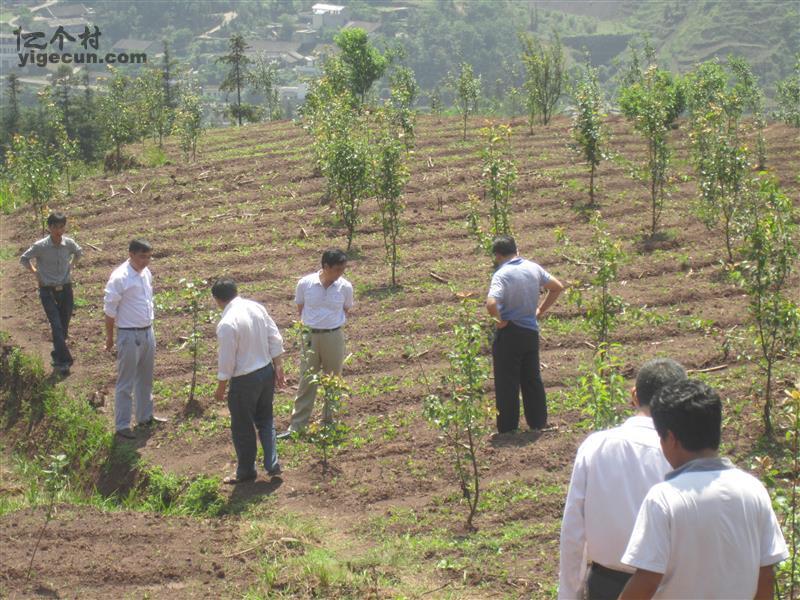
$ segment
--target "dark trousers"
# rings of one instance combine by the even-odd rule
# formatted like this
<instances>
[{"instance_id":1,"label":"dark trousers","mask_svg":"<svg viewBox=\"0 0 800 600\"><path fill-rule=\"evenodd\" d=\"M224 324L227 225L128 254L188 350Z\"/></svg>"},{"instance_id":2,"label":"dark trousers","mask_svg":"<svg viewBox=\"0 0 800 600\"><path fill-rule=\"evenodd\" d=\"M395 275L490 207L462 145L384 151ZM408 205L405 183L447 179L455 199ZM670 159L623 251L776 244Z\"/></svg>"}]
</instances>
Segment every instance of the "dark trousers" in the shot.
<instances>
[{"instance_id":1,"label":"dark trousers","mask_svg":"<svg viewBox=\"0 0 800 600\"><path fill-rule=\"evenodd\" d=\"M493 346L493 359L496 399L498 432L503 433L517 429L519 424L519 397L521 389L525 419L531 429L543 428L547 422L546 395L540 372L539 353L539 336L537 331L521 327L509 322L507 326L496 331Z\"/></svg>"},{"instance_id":2,"label":"dark trousers","mask_svg":"<svg viewBox=\"0 0 800 600\"><path fill-rule=\"evenodd\" d=\"M257 452L256 431L261 443L264 455L264 467L267 472L275 470L278 465L273 417L274 375L272 364L242 376L233 377L230 381L228 393L228 405L230 409L232 438L237 457L237 477L246 477L254 474Z\"/></svg>"},{"instance_id":3,"label":"dark trousers","mask_svg":"<svg viewBox=\"0 0 800 600\"><path fill-rule=\"evenodd\" d=\"M66 340L74 305L72 288L71 284L66 284L59 290L53 287L39 287L39 296L51 328L53 347L51 354L53 366L60 367L67 367L73 364L73 359L66 344Z\"/></svg>"},{"instance_id":4,"label":"dark trousers","mask_svg":"<svg viewBox=\"0 0 800 600\"><path fill-rule=\"evenodd\" d=\"M617 600L622 591L632 574L606 568L596 563L592 563L590 567L587 582L587 596L588 600Z\"/></svg>"}]
</instances>

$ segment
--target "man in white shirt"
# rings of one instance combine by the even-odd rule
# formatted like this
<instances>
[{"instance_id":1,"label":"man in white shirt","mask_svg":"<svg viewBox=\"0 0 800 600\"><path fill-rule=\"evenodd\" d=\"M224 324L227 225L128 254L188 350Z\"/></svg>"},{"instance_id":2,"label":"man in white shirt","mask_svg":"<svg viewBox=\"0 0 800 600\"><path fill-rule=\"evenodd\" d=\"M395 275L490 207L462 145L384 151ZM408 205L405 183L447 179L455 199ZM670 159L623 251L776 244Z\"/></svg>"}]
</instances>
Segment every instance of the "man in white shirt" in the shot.
<instances>
[{"instance_id":1,"label":"man in white shirt","mask_svg":"<svg viewBox=\"0 0 800 600\"><path fill-rule=\"evenodd\" d=\"M774 565L787 558L788 552L767 491L758 479L736 468L729 460L719 457L722 415L721 402L717 393L701 381L688 380L662 389L651 403L651 412L664 454L674 470L667 474L665 481L651 488L643 502L622 562L636 569L619 599L624 600L693 598L735 600L772 600L774 592Z\"/></svg>"},{"instance_id":2,"label":"man in white shirt","mask_svg":"<svg viewBox=\"0 0 800 600\"><path fill-rule=\"evenodd\" d=\"M662 480L670 468L661 451L658 436L650 416L650 401L663 386L686 380L686 372L680 364L671 359L659 358L647 362L639 370L632 393L632 401L637 413L618 428L592 433L577 450L561 528L559 600L615 600L634 571L621 563L620 559L628 541L642 501L651 487Z\"/></svg>"},{"instance_id":3,"label":"man in white shirt","mask_svg":"<svg viewBox=\"0 0 800 600\"><path fill-rule=\"evenodd\" d=\"M284 388L285 380L282 364L283 340L275 323L261 304L239 297L235 282L230 279L219 279L212 287L212 295L223 312L216 329L218 344L218 384L214 399L221 403L226 396L231 416L231 432L237 459L236 473L224 479L224 483L233 484L255 480L257 475L255 464L257 453L256 431L261 442L264 456L264 468L269 476L280 475L281 469L277 455L273 414L274 387Z\"/></svg>"},{"instance_id":4,"label":"man in white shirt","mask_svg":"<svg viewBox=\"0 0 800 600\"><path fill-rule=\"evenodd\" d=\"M106 338L105 348L108 353L114 350L114 330L117 330L117 381L115 391L115 427L117 435L132 440L135 436L130 427L133 395L136 400L136 425L145 426L166 421L154 415L152 393L155 349L156 345L153 329L154 310L151 272L148 267L152 256L152 246L144 240L134 239L129 243L129 259L115 269L112 273L105 288L104 303Z\"/></svg>"},{"instance_id":5,"label":"man in white shirt","mask_svg":"<svg viewBox=\"0 0 800 600\"><path fill-rule=\"evenodd\" d=\"M321 369L324 373L341 375L345 353L345 339L343 328L348 312L353 305L353 288L350 282L343 277L347 264L347 256L342 250L328 249L322 255L322 269L301 278L297 285L295 301L300 319L305 327L302 338L300 381L289 428L278 436L279 439L290 438L293 432L302 432L310 420L317 389L313 378ZM329 420L330 416L323 406L323 420Z\"/></svg>"}]
</instances>

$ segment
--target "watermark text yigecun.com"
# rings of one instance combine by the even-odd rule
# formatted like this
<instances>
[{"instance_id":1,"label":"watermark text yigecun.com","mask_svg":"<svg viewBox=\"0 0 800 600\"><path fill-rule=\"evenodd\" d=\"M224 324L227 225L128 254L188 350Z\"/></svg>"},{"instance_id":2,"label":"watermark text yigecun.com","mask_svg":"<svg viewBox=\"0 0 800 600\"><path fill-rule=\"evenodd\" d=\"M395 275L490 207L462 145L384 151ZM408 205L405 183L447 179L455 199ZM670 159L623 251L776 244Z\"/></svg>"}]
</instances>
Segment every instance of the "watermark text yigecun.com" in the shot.
<instances>
[{"instance_id":1,"label":"watermark text yigecun.com","mask_svg":"<svg viewBox=\"0 0 800 600\"><path fill-rule=\"evenodd\" d=\"M86 51L90 47L95 50L99 49L100 29L95 25L92 29L86 24L82 33L77 34L77 38L67 31L63 26L59 26L48 43L44 42L46 37L44 32L23 32L21 27L15 30L17 51L19 59L19 67L32 66L44 67L50 64L138 64L147 63L147 53L112 53L99 54L92 52L63 52L65 40L71 42L80 40L80 44ZM49 46L58 46L59 52L43 52ZM23 46L27 51L21 53Z\"/></svg>"},{"instance_id":2,"label":"watermark text yigecun.com","mask_svg":"<svg viewBox=\"0 0 800 600\"><path fill-rule=\"evenodd\" d=\"M87 53L37 53L33 50L28 53L18 53L20 67L24 67L28 65L41 67L45 67L49 64L102 64L106 63L111 64L141 64L147 62L147 53L109 53L105 54Z\"/></svg>"}]
</instances>

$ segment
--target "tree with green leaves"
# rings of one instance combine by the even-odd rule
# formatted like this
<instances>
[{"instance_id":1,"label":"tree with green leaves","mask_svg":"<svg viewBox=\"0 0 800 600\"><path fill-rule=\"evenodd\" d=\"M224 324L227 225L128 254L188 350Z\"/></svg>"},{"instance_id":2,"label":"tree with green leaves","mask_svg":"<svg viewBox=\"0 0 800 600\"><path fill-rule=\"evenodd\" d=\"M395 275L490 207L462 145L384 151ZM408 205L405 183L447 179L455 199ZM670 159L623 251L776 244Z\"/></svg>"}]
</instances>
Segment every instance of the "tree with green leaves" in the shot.
<instances>
[{"instance_id":1,"label":"tree with green leaves","mask_svg":"<svg viewBox=\"0 0 800 600\"><path fill-rule=\"evenodd\" d=\"M14 185L18 192L30 202L34 212L34 220L45 233L45 210L46 204L55 193L59 174L57 164L50 147L34 135L23 136L15 135L12 139L11 148L7 156L8 165Z\"/></svg>"},{"instance_id":2,"label":"tree with green leaves","mask_svg":"<svg viewBox=\"0 0 800 600\"><path fill-rule=\"evenodd\" d=\"M109 66L110 74L106 86L107 91L101 98L99 104L99 119L104 133L114 149L113 170L120 171L123 165L121 148L123 144L128 143L136 139L136 135L139 130L142 117L138 115L131 101L133 89L133 84L128 76L121 71Z\"/></svg>"},{"instance_id":3,"label":"tree with green leaves","mask_svg":"<svg viewBox=\"0 0 800 600\"><path fill-rule=\"evenodd\" d=\"M800 252L796 238L798 215L791 199L780 191L775 181L771 179L762 179L759 185L754 202L750 203L744 227L743 244L741 249L742 259L734 272L736 281L746 290L749 297L749 311L761 365L765 375L763 416L766 433L771 436L773 428L771 416L773 379L775 365L781 356L791 356L800 346L800 308L792 299L792 272Z\"/></svg>"},{"instance_id":4,"label":"tree with green leaves","mask_svg":"<svg viewBox=\"0 0 800 600\"><path fill-rule=\"evenodd\" d=\"M242 91L248 81L250 58L246 55L246 51L249 47L241 34L234 34L229 41L229 54L217 58L217 62L231 67L219 87L220 91L236 92L236 101L230 108L230 114L238 123L241 127L243 118L249 119L253 118L253 107L243 104L241 99Z\"/></svg>"},{"instance_id":5,"label":"tree with green leaves","mask_svg":"<svg viewBox=\"0 0 800 600\"><path fill-rule=\"evenodd\" d=\"M172 80L175 75L175 70L178 62L173 59L169 49L169 44L166 39L163 42L163 49L161 65L161 79L163 87L163 95L166 106L171 115L176 108L178 103L177 94L174 86ZM167 126L171 126L170 122Z\"/></svg>"},{"instance_id":6,"label":"tree with green leaves","mask_svg":"<svg viewBox=\"0 0 800 600\"><path fill-rule=\"evenodd\" d=\"M12 71L6 78L6 92L7 102L4 106L3 115L3 128L6 135L10 138L19 131L20 110L19 103L19 99L21 88L18 75Z\"/></svg>"},{"instance_id":7,"label":"tree with green leaves","mask_svg":"<svg viewBox=\"0 0 800 600\"><path fill-rule=\"evenodd\" d=\"M158 68L145 68L135 80L138 110L137 111L140 116L142 129L142 137L152 136L153 140L158 142L159 148L163 147L163 137L169 133L174 116L173 111L168 105L163 78L163 71Z\"/></svg>"},{"instance_id":8,"label":"tree with green leaves","mask_svg":"<svg viewBox=\"0 0 800 600\"><path fill-rule=\"evenodd\" d=\"M74 123L72 118L74 110L71 94L72 88L74 83L72 69L66 65L60 65L53 77L54 86L53 93L54 99L58 106L61 117L61 121L66 133L70 138L74 137Z\"/></svg>"},{"instance_id":9,"label":"tree with green leaves","mask_svg":"<svg viewBox=\"0 0 800 600\"><path fill-rule=\"evenodd\" d=\"M249 81L252 87L258 91L264 98L264 104L266 111L267 120L271 121L280 118L280 100L278 87L280 83L277 64L273 61L267 59L265 55L262 54L257 57L249 74Z\"/></svg>"},{"instance_id":10,"label":"tree with green leaves","mask_svg":"<svg viewBox=\"0 0 800 600\"><path fill-rule=\"evenodd\" d=\"M390 76L390 90L394 119L401 130L403 140L406 150L410 150L414 146L416 113L413 108L419 93L419 87L412 71L409 67L400 66L393 71Z\"/></svg>"},{"instance_id":11,"label":"tree with green leaves","mask_svg":"<svg viewBox=\"0 0 800 600\"><path fill-rule=\"evenodd\" d=\"M440 90L438 86L431 90L428 94L430 105L430 113L440 118L443 111L443 104Z\"/></svg>"},{"instance_id":12,"label":"tree with green leaves","mask_svg":"<svg viewBox=\"0 0 800 600\"><path fill-rule=\"evenodd\" d=\"M777 84L776 99L778 106L777 117L792 127L800 128L800 52L796 57L796 61L793 73Z\"/></svg>"},{"instance_id":13,"label":"tree with green leaves","mask_svg":"<svg viewBox=\"0 0 800 600\"><path fill-rule=\"evenodd\" d=\"M514 192L517 175L516 164L509 157L511 153L511 127L506 125L494 125L480 130L486 136L487 144L481 152L483 163L482 177L484 190L483 201L489 203L489 224L488 231L484 231L481 225L480 207L477 197L472 197L467 216L467 226L477 240L480 248L490 255L493 238L502 235L512 235L511 220L511 198Z\"/></svg>"},{"instance_id":14,"label":"tree with green leaves","mask_svg":"<svg viewBox=\"0 0 800 600\"><path fill-rule=\"evenodd\" d=\"M525 32L519 36L522 47L522 62L525 68L525 78L524 87L531 131L532 134L534 118L538 117L542 125L548 125L557 104L563 93L566 82L565 59L563 48L558 35L554 34L550 43L546 45L539 39Z\"/></svg>"},{"instance_id":15,"label":"tree with green leaves","mask_svg":"<svg viewBox=\"0 0 800 600\"><path fill-rule=\"evenodd\" d=\"M39 103L45 108L46 122L46 128L51 133L53 140L52 148L57 166L64 176L66 184L66 193L71 195L71 168L74 162L78 159L79 149L77 141L69 137L66 127L67 120L64 116L61 103L53 99L50 88L46 88L38 94Z\"/></svg>"},{"instance_id":16,"label":"tree with green leaves","mask_svg":"<svg viewBox=\"0 0 800 600\"><path fill-rule=\"evenodd\" d=\"M329 140L325 145L325 157L323 165L323 174L327 179L329 193L336 203L340 219L347 231L347 252L351 249L355 229L360 221L360 206L362 201L370 195L371 187L371 156L370 143L361 123L344 117L334 127Z\"/></svg>"},{"instance_id":17,"label":"tree with green leaves","mask_svg":"<svg viewBox=\"0 0 800 600\"><path fill-rule=\"evenodd\" d=\"M326 147L335 132L352 119L355 112L356 101L347 85L347 74L345 66L337 56L324 61L321 76L312 82L303 104L299 110L303 120L303 127L313 135L312 148L317 169L321 174L324 170L327 153ZM346 123L340 123L343 119Z\"/></svg>"},{"instance_id":18,"label":"tree with green leaves","mask_svg":"<svg viewBox=\"0 0 800 600\"><path fill-rule=\"evenodd\" d=\"M458 324L453 328L452 347L448 355L450 367L443 379L445 394L430 394L424 399L423 413L427 421L443 433L445 446L451 453L462 496L468 505L467 528L474 531L473 520L478 507L480 496L480 475L478 465L478 438L486 432L488 423L495 410L488 399L484 388L490 372L484 350L485 333L475 318L475 306L465 301Z\"/></svg>"},{"instance_id":19,"label":"tree with green leaves","mask_svg":"<svg viewBox=\"0 0 800 600\"><path fill-rule=\"evenodd\" d=\"M378 142L376 150L376 165L374 171L374 187L380 213L386 257L391 266L391 287L397 287L396 274L396 269L398 261L398 241L401 228L401 218L404 207L402 199L403 189L409 177L408 167L403 163L404 145L390 132L386 132Z\"/></svg>"},{"instance_id":20,"label":"tree with green leaves","mask_svg":"<svg viewBox=\"0 0 800 600\"><path fill-rule=\"evenodd\" d=\"M458 111L462 114L463 120L463 135L462 139L466 141L467 117L476 110L481 88L481 77L474 75L472 65L462 61L459 66L459 72L457 76L449 72L446 78L446 86L453 92L456 106Z\"/></svg>"},{"instance_id":21,"label":"tree with green leaves","mask_svg":"<svg viewBox=\"0 0 800 600\"><path fill-rule=\"evenodd\" d=\"M764 95L750 66L745 59L729 54L727 58L729 68L735 78L734 91L742 100L743 109L750 111L756 132L756 146L757 168L762 171L766 165L766 143L764 133L766 122L764 114Z\"/></svg>"},{"instance_id":22,"label":"tree with green leaves","mask_svg":"<svg viewBox=\"0 0 800 600\"><path fill-rule=\"evenodd\" d=\"M597 78L597 69L587 60L584 71L573 89L573 96L576 108L572 126L572 133L575 140L575 146L581 153L589 168L590 175L589 198L589 206L595 206L595 178L596 168L605 157L604 147L609 134L603 122L604 117L602 97Z\"/></svg>"},{"instance_id":23,"label":"tree with green leaves","mask_svg":"<svg viewBox=\"0 0 800 600\"><path fill-rule=\"evenodd\" d=\"M79 157L86 162L92 162L102 157L106 147L98 112L98 102L89 81L88 71L84 71L82 82L83 93L76 101L75 120L75 133L78 144Z\"/></svg>"},{"instance_id":24,"label":"tree with green leaves","mask_svg":"<svg viewBox=\"0 0 800 600\"><path fill-rule=\"evenodd\" d=\"M202 339L201 324L209 322L213 319L211 311L205 308L208 289L208 281L201 279L190 280L182 277L179 281L180 286L180 297L182 301L181 312L188 313L191 318L191 328L187 340L190 349L192 360L192 375L187 403L184 409L184 415L196 415L201 414L202 408L195 396L198 366L198 355Z\"/></svg>"},{"instance_id":25,"label":"tree with green leaves","mask_svg":"<svg viewBox=\"0 0 800 600\"><path fill-rule=\"evenodd\" d=\"M340 417L345 409L345 401L349 393L349 389L342 377L333 373L318 372L312 377L312 381L317 387L317 396L323 400L322 419L311 424L303 431L302 436L306 441L318 448L321 454L321 461L323 473L327 472L329 465L329 457L331 453L342 446L346 441L350 429Z\"/></svg>"},{"instance_id":26,"label":"tree with green leaves","mask_svg":"<svg viewBox=\"0 0 800 600\"><path fill-rule=\"evenodd\" d=\"M620 88L618 99L622 112L631 123L636 131L645 138L647 145L647 157L640 170L635 170L649 186L651 209L651 235L655 235L667 192L666 188L669 180L669 170L672 153L668 143L668 133L685 106L685 101L682 82L667 71L660 69L654 63L648 65L640 74L638 78L632 73L631 83Z\"/></svg>"},{"instance_id":27,"label":"tree with green leaves","mask_svg":"<svg viewBox=\"0 0 800 600\"><path fill-rule=\"evenodd\" d=\"M365 104L366 96L373 83L382 77L389 63L388 58L370 44L365 30L360 28L342 29L334 38L334 42L341 50L340 58L346 69L348 80L348 87L361 106Z\"/></svg>"},{"instance_id":28,"label":"tree with green leaves","mask_svg":"<svg viewBox=\"0 0 800 600\"><path fill-rule=\"evenodd\" d=\"M180 103L176 111L172 131L179 136L181 149L187 157L190 153L193 161L196 157L197 142L203 131L203 115L200 97L196 90L191 86L187 86L182 89Z\"/></svg>"},{"instance_id":29,"label":"tree with green leaves","mask_svg":"<svg viewBox=\"0 0 800 600\"><path fill-rule=\"evenodd\" d=\"M727 261L733 264L735 240L744 214L752 178L750 171L750 155L742 138L743 134L740 122L744 107L743 97L731 82L731 75L716 61L708 61L698 66L688 75L686 88L691 124L690 136L692 147L692 158L697 176L700 195L697 212L700 218L709 230L721 227L724 235Z\"/></svg>"},{"instance_id":30,"label":"tree with green leaves","mask_svg":"<svg viewBox=\"0 0 800 600\"><path fill-rule=\"evenodd\" d=\"M610 342L610 334L624 305L621 297L612 293L611 286L617 282L619 269L627 259L621 241L611 236L599 212L595 212L591 217L592 241L588 248L578 248L560 228L556 230L556 239L563 247L562 255L569 261L579 265L584 271L584 283L577 285L573 285L568 292L568 300L578 308L585 311L585 318L593 336L595 351Z\"/></svg>"}]
</instances>

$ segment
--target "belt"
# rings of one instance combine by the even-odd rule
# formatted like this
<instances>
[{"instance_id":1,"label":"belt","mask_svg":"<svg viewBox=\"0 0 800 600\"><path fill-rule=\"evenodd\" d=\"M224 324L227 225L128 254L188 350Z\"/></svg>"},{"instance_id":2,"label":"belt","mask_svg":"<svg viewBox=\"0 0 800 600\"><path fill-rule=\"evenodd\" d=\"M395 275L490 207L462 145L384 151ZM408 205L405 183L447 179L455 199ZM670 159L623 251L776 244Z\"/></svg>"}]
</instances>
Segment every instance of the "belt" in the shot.
<instances>
[{"instance_id":1,"label":"belt","mask_svg":"<svg viewBox=\"0 0 800 600\"><path fill-rule=\"evenodd\" d=\"M339 327L328 329L309 328L312 334L313 333L327 333L336 331L342 328L341 327L340 325Z\"/></svg>"},{"instance_id":2,"label":"belt","mask_svg":"<svg viewBox=\"0 0 800 600\"><path fill-rule=\"evenodd\" d=\"M145 331L150 329L152 325L147 325L149 326L141 327L118 327L119 330L126 331Z\"/></svg>"},{"instance_id":3,"label":"belt","mask_svg":"<svg viewBox=\"0 0 800 600\"><path fill-rule=\"evenodd\" d=\"M61 291L66 288L71 287L71 283L68 283L60 285L55 286L39 285L40 289L46 289L56 291Z\"/></svg>"},{"instance_id":4,"label":"belt","mask_svg":"<svg viewBox=\"0 0 800 600\"><path fill-rule=\"evenodd\" d=\"M626 582L633 575L630 573L611 569L593 561L591 564L591 569L596 573L621 582Z\"/></svg>"}]
</instances>

